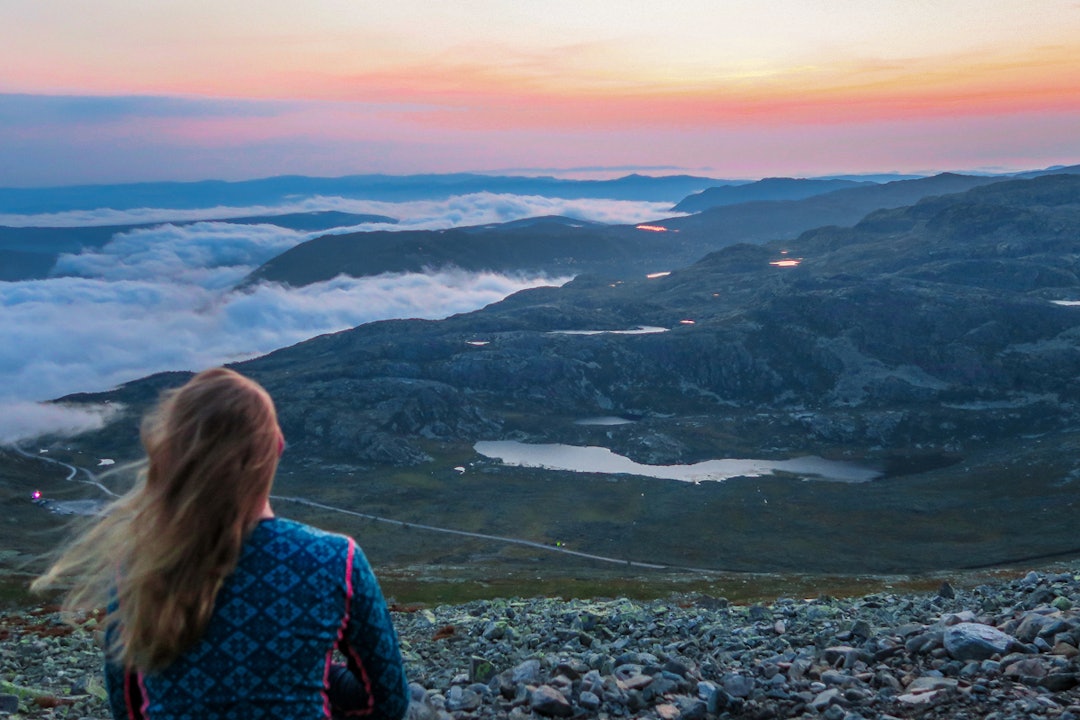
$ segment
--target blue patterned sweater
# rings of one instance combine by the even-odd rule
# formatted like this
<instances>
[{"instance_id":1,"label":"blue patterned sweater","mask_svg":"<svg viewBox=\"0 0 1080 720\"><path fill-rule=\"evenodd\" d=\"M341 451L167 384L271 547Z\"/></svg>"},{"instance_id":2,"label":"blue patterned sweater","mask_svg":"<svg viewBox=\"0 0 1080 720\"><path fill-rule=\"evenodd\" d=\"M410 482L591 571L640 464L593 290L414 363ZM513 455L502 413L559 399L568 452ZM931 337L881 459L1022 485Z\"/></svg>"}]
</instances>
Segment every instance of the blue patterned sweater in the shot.
<instances>
[{"instance_id":1,"label":"blue patterned sweater","mask_svg":"<svg viewBox=\"0 0 1080 720\"><path fill-rule=\"evenodd\" d=\"M408 705L408 689L397 637L384 599L367 559L351 537L327 533L293 521L275 518L261 521L245 542L236 568L218 592L212 617L201 640L162 671L151 674L127 672L113 663L106 663L106 678L112 712L117 720L251 720L269 718L294 720L332 717L327 693L333 650L340 649L362 690L361 705L343 717L399 719Z\"/></svg>"}]
</instances>

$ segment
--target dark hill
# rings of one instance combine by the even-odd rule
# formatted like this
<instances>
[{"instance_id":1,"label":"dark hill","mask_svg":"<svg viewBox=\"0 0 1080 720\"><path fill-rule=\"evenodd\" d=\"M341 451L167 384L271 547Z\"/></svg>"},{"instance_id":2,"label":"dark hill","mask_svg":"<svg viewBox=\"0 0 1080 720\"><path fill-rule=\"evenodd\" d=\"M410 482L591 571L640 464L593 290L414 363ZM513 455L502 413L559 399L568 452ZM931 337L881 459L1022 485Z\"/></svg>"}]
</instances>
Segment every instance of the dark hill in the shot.
<instances>
[{"instance_id":1,"label":"dark hill","mask_svg":"<svg viewBox=\"0 0 1080 720\"><path fill-rule=\"evenodd\" d=\"M436 231L366 232L317 238L290 249L258 268L244 283L250 284L265 280L297 286L330 279L342 273L354 276L454 267L477 270L545 272L553 276L595 273L607 275L644 274L686 265L719 248L742 242L756 243L794 237L803 231L826 225L852 225L872 210L908 205L926 196L954 192L993 182L992 178L940 174L935 177L850 188L800 200L762 201L714 208L692 216L659 220L648 225L666 230L662 233L636 226L604 226L563 219Z\"/></svg>"},{"instance_id":2,"label":"dark hill","mask_svg":"<svg viewBox=\"0 0 1080 720\"><path fill-rule=\"evenodd\" d=\"M715 207L764 200L796 200L838 190L872 183L842 179L766 178L759 181L747 184L712 187L687 197L673 207L673 211L692 213Z\"/></svg>"}]
</instances>

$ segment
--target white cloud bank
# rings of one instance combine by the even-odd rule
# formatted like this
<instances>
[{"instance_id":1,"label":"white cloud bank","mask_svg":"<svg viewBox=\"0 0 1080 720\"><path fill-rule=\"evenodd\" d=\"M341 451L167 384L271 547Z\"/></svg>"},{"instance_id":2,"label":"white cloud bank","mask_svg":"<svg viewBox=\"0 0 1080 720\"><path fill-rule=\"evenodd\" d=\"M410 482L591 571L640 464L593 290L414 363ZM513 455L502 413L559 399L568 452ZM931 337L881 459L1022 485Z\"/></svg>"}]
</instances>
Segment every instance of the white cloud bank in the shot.
<instances>
[{"instance_id":1,"label":"white cloud bank","mask_svg":"<svg viewBox=\"0 0 1080 720\"><path fill-rule=\"evenodd\" d=\"M72 393L100 391L158 371L193 370L257 356L314 336L385 318L439 318L476 309L528 287L561 283L569 279L450 271L426 274L393 274L364 278L341 277L299 288L263 284L245 293L232 291L233 285L261 263L318 233L299 233L270 226L240 226L205 222L184 226L167 225L121 233L99 251L64 256L57 267L68 276L42 280L0 283L0 442L11 443L45 433L69 433L101 426L103 410L37 404ZM417 207L418 203L405 203L386 214L401 216L411 212L416 226L446 227L507 220L567 210L564 204L538 212L536 198L470 197Z\"/></svg>"},{"instance_id":2,"label":"white cloud bank","mask_svg":"<svg viewBox=\"0 0 1080 720\"><path fill-rule=\"evenodd\" d=\"M522 218L549 215L562 215L601 223L630 224L680 215L672 212L670 202L629 201L606 199L570 199L483 192L454 196L446 199L393 202L326 196L305 197L277 205L221 206L198 209L143 208L127 210L117 210L108 208L29 215L0 212L0 225L16 227L65 227L121 225L209 220L327 211L381 215L398 219L399 225L378 225L379 229L433 229L504 222Z\"/></svg>"},{"instance_id":3,"label":"white cloud bank","mask_svg":"<svg viewBox=\"0 0 1080 720\"><path fill-rule=\"evenodd\" d=\"M105 405L91 406L73 406L58 404L45 404L30 402L13 401L6 403L0 402L0 445L14 443L44 434L72 435L97 429L103 426L115 409L111 406Z\"/></svg>"}]
</instances>

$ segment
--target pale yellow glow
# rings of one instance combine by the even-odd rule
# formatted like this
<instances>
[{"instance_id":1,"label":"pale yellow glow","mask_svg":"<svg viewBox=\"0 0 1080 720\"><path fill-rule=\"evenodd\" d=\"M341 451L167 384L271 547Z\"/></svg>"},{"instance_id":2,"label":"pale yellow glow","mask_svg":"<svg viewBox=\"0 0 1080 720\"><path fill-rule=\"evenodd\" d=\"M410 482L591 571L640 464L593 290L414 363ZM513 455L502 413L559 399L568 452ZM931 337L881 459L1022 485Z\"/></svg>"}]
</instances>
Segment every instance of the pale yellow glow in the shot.
<instances>
[{"instance_id":1,"label":"pale yellow glow","mask_svg":"<svg viewBox=\"0 0 1080 720\"><path fill-rule=\"evenodd\" d=\"M414 0L370 4L339 0L235 0L225 3L200 0L142 3L108 0L73 8L71 3L34 0L4 0L0 14L0 91L174 92L263 97L304 95L342 98L349 86L360 100L371 77L393 78L423 90L431 78L447 92L448 78L459 78L458 90L473 89L478 78L493 86L585 92L761 86L776 82L788 86L799 77L810 84L854 71L873 83L873 72L896 76L913 63L955 73L957 57L992 63L994 58L1057 51L1080 54L1080 6L1073 0L982 1L964 0L688 0L665 4L647 0L522 0L471 0L443 3Z\"/></svg>"}]
</instances>

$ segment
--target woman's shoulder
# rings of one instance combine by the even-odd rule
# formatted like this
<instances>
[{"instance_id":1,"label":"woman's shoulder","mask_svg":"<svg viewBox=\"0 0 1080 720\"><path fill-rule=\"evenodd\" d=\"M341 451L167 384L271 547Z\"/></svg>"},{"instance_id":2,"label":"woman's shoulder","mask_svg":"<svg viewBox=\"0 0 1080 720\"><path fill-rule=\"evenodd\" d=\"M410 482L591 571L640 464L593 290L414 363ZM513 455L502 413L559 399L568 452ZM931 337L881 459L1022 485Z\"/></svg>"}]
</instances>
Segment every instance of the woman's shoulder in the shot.
<instances>
[{"instance_id":1,"label":"woman's shoulder","mask_svg":"<svg viewBox=\"0 0 1080 720\"><path fill-rule=\"evenodd\" d=\"M353 542L348 536L323 530L307 524L284 518L277 517L261 521L257 527L258 532L267 538L286 539L303 545L316 544L345 549Z\"/></svg>"}]
</instances>

